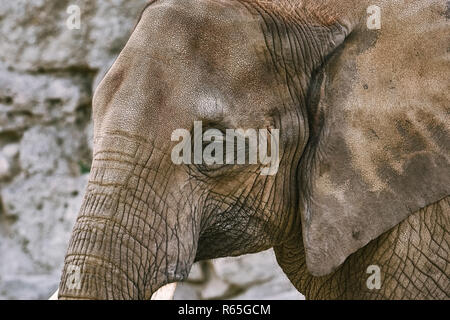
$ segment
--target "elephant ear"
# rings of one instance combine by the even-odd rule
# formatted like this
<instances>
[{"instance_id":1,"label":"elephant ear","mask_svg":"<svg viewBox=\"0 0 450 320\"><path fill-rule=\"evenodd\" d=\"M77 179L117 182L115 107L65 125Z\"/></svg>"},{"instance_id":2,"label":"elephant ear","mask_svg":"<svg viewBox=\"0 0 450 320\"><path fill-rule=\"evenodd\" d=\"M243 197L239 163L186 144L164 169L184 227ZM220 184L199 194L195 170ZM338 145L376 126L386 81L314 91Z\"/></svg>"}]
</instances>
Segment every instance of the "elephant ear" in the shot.
<instances>
[{"instance_id":1,"label":"elephant ear","mask_svg":"<svg viewBox=\"0 0 450 320\"><path fill-rule=\"evenodd\" d=\"M301 163L300 178L301 191L300 200L303 238L308 269L314 275L319 276L328 274L341 265L348 256L420 209L448 196L450 192L450 167L449 76L448 41L449 26L445 16L445 1L431 1L432 5L411 7L404 11L394 7L381 7L382 26L380 30L355 29L315 77L310 95L311 135Z\"/></svg>"}]
</instances>

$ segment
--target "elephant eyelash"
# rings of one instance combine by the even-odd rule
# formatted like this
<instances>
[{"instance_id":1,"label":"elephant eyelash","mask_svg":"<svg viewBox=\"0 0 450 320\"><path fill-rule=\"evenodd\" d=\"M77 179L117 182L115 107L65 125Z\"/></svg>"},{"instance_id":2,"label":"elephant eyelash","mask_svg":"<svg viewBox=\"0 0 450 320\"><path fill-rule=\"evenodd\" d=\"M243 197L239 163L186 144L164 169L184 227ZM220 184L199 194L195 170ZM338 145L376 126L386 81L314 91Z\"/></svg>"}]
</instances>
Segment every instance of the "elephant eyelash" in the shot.
<instances>
[{"instance_id":1,"label":"elephant eyelash","mask_svg":"<svg viewBox=\"0 0 450 320\"><path fill-rule=\"evenodd\" d=\"M207 122L202 128L202 136L209 130L217 130L222 134L218 138L216 135L212 141L202 141L202 154L207 146L214 142L221 142L223 147L223 154L222 163L208 164L203 161L201 164L194 164L195 171L196 171L205 176L212 178L222 176L225 174L230 175L238 162L238 151L244 149L245 159L245 163L238 165L243 168L249 166L248 159L249 161L249 138L245 137L245 144L240 148L236 138L233 143L233 151L229 150L226 146L227 125L221 122ZM227 156L232 152L233 152L233 163L226 163ZM194 152L194 141L192 141L192 152ZM233 126L228 126L230 128Z\"/></svg>"},{"instance_id":2,"label":"elephant eyelash","mask_svg":"<svg viewBox=\"0 0 450 320\"><path fill-rule=\"evenodd\" d=\"M229 175L233 173L233 168L235 168L237 161L237 145L235 142L234 147L234 159L233 164L227 164L226 162L227 152L225 147L223 155L223 163L219 164L208 164L204 163L195 165L198 171L202 174L210 178L218 177L222 176L226 174ZM245 156L248 160L248 147L246 142L245 151ZM248 162L243 164L238 164L241 168L249 166ZM204 150L204 147L209 143L204 143L202 150Z\"/></svg>"}]
</instances>

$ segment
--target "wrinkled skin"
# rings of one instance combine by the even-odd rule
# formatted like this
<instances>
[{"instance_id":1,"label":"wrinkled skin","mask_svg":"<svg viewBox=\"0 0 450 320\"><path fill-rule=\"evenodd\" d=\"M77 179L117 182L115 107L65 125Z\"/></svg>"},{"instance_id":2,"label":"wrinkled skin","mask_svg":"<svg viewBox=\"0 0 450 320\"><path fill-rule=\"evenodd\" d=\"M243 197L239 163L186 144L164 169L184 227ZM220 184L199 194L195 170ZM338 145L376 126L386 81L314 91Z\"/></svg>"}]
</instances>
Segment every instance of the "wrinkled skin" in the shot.
<instances>
[{"instance_id":1,"label":"wrinkled skin","mask_svg":"<svg viewBox=\"0 0 450 320\"><path fill-rule=\"evenodd\" d=\"M450 298L449 231L449 138L447 73L442 20L445 1L429 1L419 9L411 5L406 9L387 3L382 4L384 30L372 31L365 28L367 2L361 1L303 1L161 0L152 2L146 9L124 49L97 89L93 103L94 133L94 158L88 188L70 241L59 291L59 299L148 299L164 284L185 280L194 261L256 252L274 247L278 262L294 285L309 298L384 298L397 299L420 298ZM261 165L175 165L171 160L171 132L180 128L192 130L194 121L201 121L206 128L258 128L280 129L280 165L276 175L260 176ZM370 265L381 266L382 286L380 290L368 290L366 268ZM80 288L70 286L72 266L81 269ZM438 22L428 29L419 28L431 20Z\"/></svg>"},{"instance_id":2,"label":"wrinkled skin","mask_svg":"<svg viewBox=\"0 0 450 320\"><path fill-rule=\"evenodd\" d=\"M448 198L419 211L350 256L335 272L323 277L314 277L308 272L305 262L304 248L300 244L300 240L295 239L284 245L275 248L278 260L283 269L297 289L308 298L317 299L448 299L450 290L448 261L449 243L449 218L450 202ZM377 290L369 290L366 285L366 280L371 275L366 272L368 265L378 265L381 269L381 288Z\"/></svg>"}]
</instances>

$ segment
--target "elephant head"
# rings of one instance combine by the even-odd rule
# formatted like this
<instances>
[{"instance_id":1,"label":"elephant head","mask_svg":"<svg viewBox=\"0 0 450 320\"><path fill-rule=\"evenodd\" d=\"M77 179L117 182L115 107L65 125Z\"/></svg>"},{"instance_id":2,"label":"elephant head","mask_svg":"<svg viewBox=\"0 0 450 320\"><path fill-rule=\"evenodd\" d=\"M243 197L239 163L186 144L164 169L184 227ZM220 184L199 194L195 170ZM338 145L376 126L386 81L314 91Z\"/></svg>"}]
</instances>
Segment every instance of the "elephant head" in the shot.
<instances>
[{"instance_id":1,"label":"elephant head","mask_svg":"<svg viewBox=\"0 0 450 320\"><path fill-rule=\"evenodd\" d=\"M163 285L185 279L194 261L256 252L275 247L279 261L285 261L283 246L295 240L304 248L308 272L315 276L329 275L352 254L420 209L449 195L449 161L448 88L446 82L448 72L442 28L445 18L430 10L436 28L426 25L431 18L418 14L421 10L398 8L394 1L381 3L383 28L371 31L366 24L368 1L157 0L148 4L125 47L96 90L93 101L94 153L91 173L84 200L71 237L60 286L59 298L114 299L147 299ZM178 142L173 135L178 130L194 134L195 122L201 122L201 133L214 132L216 137L228 129L264 130L272 137L278 132L277 145L267 147L279 154L276 172L261 174L267 163L175 162L172 155ZM203 143L192 147L203 154L210 145ZM281 265L289 277L298 266ZM192 150L188 144L182 155ZM446 2L432 1L438 7Z\"/></svg>"}]
</instances>

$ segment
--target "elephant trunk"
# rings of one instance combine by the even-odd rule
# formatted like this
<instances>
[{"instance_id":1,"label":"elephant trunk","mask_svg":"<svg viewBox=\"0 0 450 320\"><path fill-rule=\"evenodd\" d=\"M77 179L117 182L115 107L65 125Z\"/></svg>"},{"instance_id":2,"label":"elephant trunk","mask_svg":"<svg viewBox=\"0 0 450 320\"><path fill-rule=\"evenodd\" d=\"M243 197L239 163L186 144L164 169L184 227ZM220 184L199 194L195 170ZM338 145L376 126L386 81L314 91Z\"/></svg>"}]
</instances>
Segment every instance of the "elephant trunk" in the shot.
<instances>
[{"instance_id":1,"label":"elephant trunk","mask_svg":"<svg viewBox=\"0 0 450 320\"><path fill-rule=\"evenodd\" d=\"M59 289L59 299L150 299L153 293L166 284L183 280L188 274L195 257L197 238L195 230L197 222L190 219L179 219L180 211L168 206L165 199L170 191L167 185L169 171L164 171L164 177L151 167L163 168L154 164L150 159L156 152L142 150L126 156L123 147L120 152L100 152L95 155L87 192L71 237ZM157 191L154 186L159 186Z\"/></svg>"}]
</instances>

